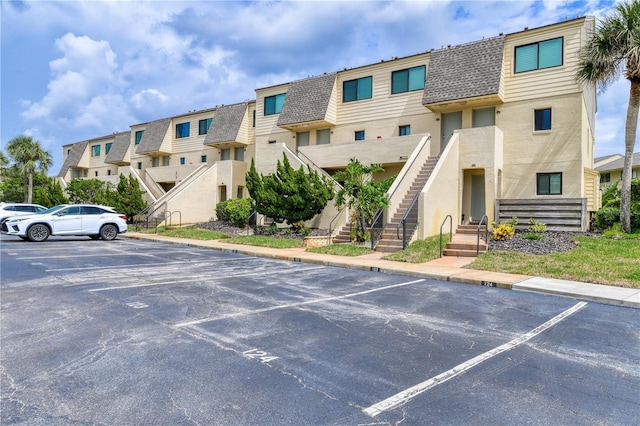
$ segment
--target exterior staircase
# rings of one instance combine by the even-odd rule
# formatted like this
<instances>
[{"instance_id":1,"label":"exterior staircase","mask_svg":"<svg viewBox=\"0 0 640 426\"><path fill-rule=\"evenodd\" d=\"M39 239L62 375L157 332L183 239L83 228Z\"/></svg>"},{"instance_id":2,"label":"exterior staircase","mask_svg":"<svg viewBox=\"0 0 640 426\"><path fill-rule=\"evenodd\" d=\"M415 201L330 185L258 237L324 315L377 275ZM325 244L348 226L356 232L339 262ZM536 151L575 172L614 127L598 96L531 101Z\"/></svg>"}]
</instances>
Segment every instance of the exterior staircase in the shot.
<instances>
[{"instance_id":1,"label":"exterior staircase","mask_svg":"<svg viewBox=\"0 0 640 426\"><path fill-rule=\"evenodd\" d=\"M403 242L402 238L398 238L398 227L401 221L414 199L424 187L438 161L438 156L432 156L427 158L421 169L416 176L412 184L393 215L385 226L384 231L376 247L376 251L385 252L395 252L403 249ZM406 217L406 227L410 235L415 231L418 223L418 208L416 208Z\"/></svg>"},{"instance_id":2,"label":"exterior staircase","mask_svg":"<svg viewBox=\"0 0 640 426\"><path fill-rule=\"evenodd\" d=\"M351 226L348 222L347 224L343 226L340 230L332 239L333 244L348 243L352 242L351 241L351 235L350 237Z\"/></svg>"},{"instance_id":3,"label":"exterior staircase","mask_svg":"<svg viewBox=\"0 0 640 426\"><path fill-rule=\"evenodd\" d=\"M488 250L488 246L485 240L486 230L486 225L481 226L480 231L480 242L478 247L478 224L469 224L467 225L459 225L456 232L452 237L452 241L448 242L443 252L443 256L476 257L478 253L483 253Z\"/></svg>"}]
</instances>

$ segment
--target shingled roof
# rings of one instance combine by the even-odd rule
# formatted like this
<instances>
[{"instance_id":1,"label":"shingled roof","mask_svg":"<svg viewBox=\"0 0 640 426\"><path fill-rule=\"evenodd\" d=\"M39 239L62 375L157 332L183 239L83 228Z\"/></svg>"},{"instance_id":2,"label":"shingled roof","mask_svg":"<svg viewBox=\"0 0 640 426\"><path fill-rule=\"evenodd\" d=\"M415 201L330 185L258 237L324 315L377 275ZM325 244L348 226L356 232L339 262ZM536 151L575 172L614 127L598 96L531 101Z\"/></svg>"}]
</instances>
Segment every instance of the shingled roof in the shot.
<instances>
[{"instance_id":1,"label":"shingled roof","mask_svg":"<svg viewBox=\"0 0 640 426\"><path fill-rule=\"evenodd\" d=\"M433 52L430 57L423 97L423 105L498 94L500 86L505 37L501 36L449 48Z\"/></svg>"},{"instance_id":2,"label":"shingled roof","mask_svg":"<svg viewBox=\"0 0 640 426\"><path fill-rule=\"evenodd\" d=\"M73 167L78 165L88 145L89 141L83 141L71 145L70 151L66 158L60 171L57 176L60 177L65 177L70 167Z\"/></svg>"},{"instance_id":3,"label":"shingled roof","mask_svg":"<svg viewBox=\"0 0 640 426\"><path fill-rule=\"evenodd\" d=\"M599 172L606 172L616 170L622 170L624 167L624 157L618 159L605 164L601 166L596 167L595 170ZM632 157L632 168L640 166L640 152L635 152Z\"/></svg>"},{"instance_id":4,"label":"shingled roof","mask_svg":"<svg viewBox=\"0 0 640 426\"><path fill-rule=\"evenodd\" d=\"M241 125L246 113L248 106L247 102L237 104L227 105L217 108L213 120L205 137L203 144L208 145L212 144L236 141Z\"/></svg>"},{"instance_id":5,"label":"shingled roof","mask_svg":"<svg viewBox=\"0 0 640 426\"><path fill-rule=\"evenodd\" d=\"M160 120L154 121L147 124L140 142L136 150L137 155L159 151L171 121L171 118L165 118Z\"/></svg>"},{"instance_id":6,"label":"shingled roof","mask_svg":"<svg viewBox=\"0 0 640 426\"><path fill-rule=\"evenodd\" d=\"M326 116L331 96L335 85L336 73L331 73L290 83L286 95L285 101L279 116L277 126L284 126L293 124L324 120Z\"/></svg>"},{"instance_id":7,"label":"shingled roof","mask_svg":"<svg viewBox=\"0 0 640 426\"><path fill-rule=\"evenodd\" d=\"M125 132L117 133L115 137L111 147L105 158L105 163L121 163L123 162L130 145L131 139L131 134L130 130Z\"/></svg>"}]
</instances>

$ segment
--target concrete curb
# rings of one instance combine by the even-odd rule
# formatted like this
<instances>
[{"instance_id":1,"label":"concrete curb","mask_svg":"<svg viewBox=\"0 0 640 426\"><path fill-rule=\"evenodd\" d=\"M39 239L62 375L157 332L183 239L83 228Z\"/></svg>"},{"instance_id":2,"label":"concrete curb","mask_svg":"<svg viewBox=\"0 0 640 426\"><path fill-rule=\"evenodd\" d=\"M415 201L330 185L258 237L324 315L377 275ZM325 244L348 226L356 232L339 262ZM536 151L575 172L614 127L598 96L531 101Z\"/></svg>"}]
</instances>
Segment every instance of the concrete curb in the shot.
<instances>
[{"instance_id":1,"label":"concrete curb","mask_svg":"<svg viewBox=\"0 0 640 426\"><path fill-rule=\"evenodd\" d=\"M607 304L636 308L640 308L640 289L627 288L547 278L470 269L453 266L434 265L436 261L417 264L390 261L379 258L350 257L309 253L303 248L279 249L231 244L215 240L196 240L168 237L154 234L128 233L119 236L132 239L160 241L173 244L212 249L227 252L294 262L300 262L320 265L417 277L506 289L539 293L573 298Z\"/></svg>"}]
</instances>

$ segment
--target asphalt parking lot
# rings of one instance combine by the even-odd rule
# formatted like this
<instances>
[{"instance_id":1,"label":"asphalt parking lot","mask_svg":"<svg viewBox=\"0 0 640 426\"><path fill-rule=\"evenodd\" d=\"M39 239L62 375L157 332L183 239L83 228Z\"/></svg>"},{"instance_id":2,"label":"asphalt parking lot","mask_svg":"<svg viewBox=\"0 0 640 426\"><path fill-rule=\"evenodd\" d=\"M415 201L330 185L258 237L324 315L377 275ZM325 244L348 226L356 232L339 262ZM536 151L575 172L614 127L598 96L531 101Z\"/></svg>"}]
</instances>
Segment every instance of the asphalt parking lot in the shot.
<instances>
[{"instance_id":1,"label":"asphalt parking lot","mask_svg":"<svg viewBox=\"0 0 640 426\"><path fill-rule=\"evenodd\" d=\"M3 234L0 239L1 424L210 425L502 424L635 424L640 416L640 310L577 300L395 275L260 258L159 242L119 239L109 242L78 238L53 238L43 243L29 243Z\"/></svg>"}]
</instances>

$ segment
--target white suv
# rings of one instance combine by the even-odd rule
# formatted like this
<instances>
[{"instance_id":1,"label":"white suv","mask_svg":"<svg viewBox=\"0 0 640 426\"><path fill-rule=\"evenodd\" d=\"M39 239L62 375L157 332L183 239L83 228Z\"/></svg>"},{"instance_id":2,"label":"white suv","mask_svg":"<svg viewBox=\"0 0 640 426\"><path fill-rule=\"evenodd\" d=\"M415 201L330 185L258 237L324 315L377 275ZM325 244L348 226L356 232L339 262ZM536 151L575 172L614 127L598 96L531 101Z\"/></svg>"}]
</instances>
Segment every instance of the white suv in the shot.
<instances>
[{"instance_id":1,"label":"white suv","mask_svg":"<svg viewBox=\"0 0 640 426\"><path fill-rule=\"evenodd\" d=\"M71 236L88 236L94 239L114 240L119 233L127 232L126 216L116 212L112 207L83 204L75 205L59 205L46 210L40 214L14 217L6 221L6 229L3 233L17 236L23 239L37 242L46 240L50 235Z\"/></svg>"},{"instance_id":2,"label":"white suv","mask_svg":"<svg viewBox=\"0 0 640 426\"><path fill-rule=\"evenodd\" d=\"M29 214L40 213L46 210L46 207L37 204L15 203L6 203L2 202L0 205L0 227L3 227L5 221L14 216L21 215Z\"/></svg>"}]
</instances>

